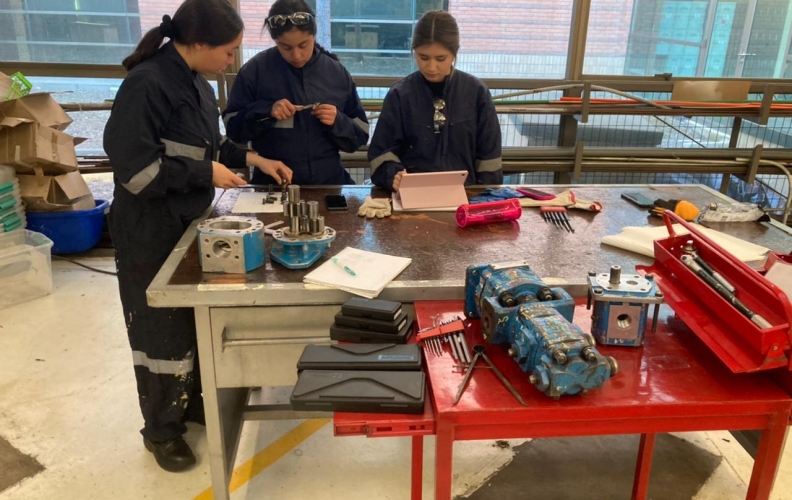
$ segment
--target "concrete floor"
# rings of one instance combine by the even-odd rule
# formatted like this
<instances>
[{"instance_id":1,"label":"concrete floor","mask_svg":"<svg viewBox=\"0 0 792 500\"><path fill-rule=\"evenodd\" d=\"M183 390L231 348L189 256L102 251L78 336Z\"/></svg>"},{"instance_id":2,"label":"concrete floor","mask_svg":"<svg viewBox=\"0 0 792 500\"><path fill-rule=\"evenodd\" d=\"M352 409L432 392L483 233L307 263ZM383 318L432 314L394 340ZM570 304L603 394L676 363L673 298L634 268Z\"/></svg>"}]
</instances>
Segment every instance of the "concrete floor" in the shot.
<instances>
[{"instance_id":1,"label":"concrete floor","mask_svg":"<svg viewBox=\"0 0 792 500\"><path fill-rule=\"evenodd\" d=\"M164 473L144 449L138 431L142 424L135 392L131 355L126 338L115 278L79 268L69 263L53 262L54 294L0 311L0 453L13 457L3 446L2 440L35 460L0 460L0 500L103 499L208 499L210 483L204 427L190 426L187 439L200 458L194 470L179 474ZM409 499L409 439L333 438L331 425L319 420L246 423L237 460L238 472L232 499ZM588 500L628 498L637 443L635 435L593 438L497 442L466 442L455 445L455 495L478 500L517 498ZM651 492L652 499L730 500L744 498L753 461L727 432L670 435L658 440ZM788 446L772 498L792 500L792 447ZM433 498L433 438L425 440L424 498ZM114 270L111 258L84 260L101 269ZM14 474L35 474L20 481ZM36 461L44 468L37 474Z\"/></svg>"}]
</instances>

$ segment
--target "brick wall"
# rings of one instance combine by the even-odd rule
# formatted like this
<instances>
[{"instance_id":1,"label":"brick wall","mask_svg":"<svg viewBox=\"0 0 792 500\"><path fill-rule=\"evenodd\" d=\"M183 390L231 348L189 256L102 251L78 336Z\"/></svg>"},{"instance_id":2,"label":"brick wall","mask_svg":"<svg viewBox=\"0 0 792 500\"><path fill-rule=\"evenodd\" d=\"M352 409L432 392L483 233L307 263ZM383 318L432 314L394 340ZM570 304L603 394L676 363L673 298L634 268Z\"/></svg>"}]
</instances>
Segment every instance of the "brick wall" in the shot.
<instances>
[{"instance_id":1,"label":"brick wall","mask_svg":"<svg viewBox=\"0 0 792 500\"><path fill-rule=\"evenodd\" d=\"M182 2L182 0L138 0L138 5L140 14L141 26L141 33L144 34L150 29L159 25L163 15L167 14L172 16Z\"/></svg>"},{"instance_id":2,"label":"brick wall","mask_svg":"<svg viewBox=\"0 0 792 500\"><path fill-rule=\"evenodd\" d=\"M273 0L258 1L254 0L241 0L241 13L246 29L244 34L243 43L245 47L262 49L273 45L268 32L262 30L263 24ZM138 0L141 23L141 32L144 33L160 24L162 16L167 14L172 16L183 0Z\"/></svg>"},{"instance_id":3,"label":"brick wall","mask_svg":"<svg viewBox=\"0 0 792 500\"><path fill-rule=\"evenodd\" d=\"M599 57L610 56L625 58L627 51L627 44L632 16L634 0L598 0L593 3L590 13L586 50L586 56Z\"/></svg>"},{"instance_id":4,"label":"brick wall","mask_svg":"<svg viewBox=\"0 0 792 500\"><path fill-rule=\"evenodd\" d=\"M254 54L264 49L273 46L273 42L267 30L262 29L266 18L273 0L240 0L241 6L241 15L246 27L243 39L243 47L248 50L244 52Z\"/></svg>"},{"instance_id":5,"label":"brick wall","mask_svg":"<svg viewBox=\"0 0 792 500\"><path fill-rule=\"evenodd\" d=\"M497 8L493 9L491 5L480 0L449 0L449 10L456 18L460 26L462 51L473 54L488 53L513 54L529 54L551 56L565 55L568 49L569 33L572 11L572 0L502 0L497 3ZM625 57L632 11L633 0L597 0L591 8L586 55Z\"/></svg>"},{"instance_id":6,"label":"brick wall","mask_svg":"<svg viewBox=\"0 0 792 500\"><path fill-rule=\"evenodd\" d=\"M539 0L528 2L521 0L500 0L495 8L489 3L478 0L449 0L449 11L457 20L460 27L461 49L467 53L533 54L552 55L566 55L569 36L572 0Z\"/></svg>"}]
</instances>

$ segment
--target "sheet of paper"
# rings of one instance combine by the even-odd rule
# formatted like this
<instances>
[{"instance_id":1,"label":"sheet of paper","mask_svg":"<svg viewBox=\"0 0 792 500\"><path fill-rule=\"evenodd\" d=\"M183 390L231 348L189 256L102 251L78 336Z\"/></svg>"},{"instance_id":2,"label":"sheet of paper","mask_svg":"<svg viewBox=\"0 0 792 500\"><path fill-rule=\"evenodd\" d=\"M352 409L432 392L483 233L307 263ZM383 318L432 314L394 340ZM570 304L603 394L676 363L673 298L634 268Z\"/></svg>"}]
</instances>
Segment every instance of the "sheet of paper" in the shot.
<instances>
[{"instance_id":1,"label":"sheet of paper","mask_svg":"<svg viewBox=\"0 0 792 500\"><path fill-rule=\"evenodd\" d=\"M654 227L624 227L621 233L603 237L602 243L638 253L650 257L654 257L654 240L669 237L668 230L664 225ZM720 246L744 262L762 260L769 249L700 225L695 225L697 229ZM675 226L675 232L680 235L689 233L685 228Z\"/></svg>"},{"instance_id":2,"label":"sheet of paper","mask_svg":"<svg viewBox=\"0 0 792 500\"><path fill-rule=\"evenodd\" d=\"M275 203L265 204L264 201L268 194L264 192L257 192L246 191L240 192L231 213L237 214L260 213L283 213L283 207L280 200L280 193L275 193L276 199Z\"/></svg>"},{"instance_id":3,"label":"sheet of paper","mask_svg":"<svg viewBox=\"0 0 792 500\"><path fill-rule=\"evenodd\" d=\"M360 250L352 247L347 247L310 273L304 277L304 283L326 286L340 289L369 298L374 298L397 276L412 262L410 258L400 257ZM333 257L354 272L354 276L348 272L340 265L333 262Z\"/></svg>"},{"instance_id":4,"label":"sheet of paper","mask_svg":"<svg viewBox=\"0 0 792 500\"><path fill-rule=\"evenodd\" d=\"M788 264L783 262L777 262L766 272L766 278L780 288L786 294L790 301L792 301L792 264Z\"/></svg>"}]
</instances>

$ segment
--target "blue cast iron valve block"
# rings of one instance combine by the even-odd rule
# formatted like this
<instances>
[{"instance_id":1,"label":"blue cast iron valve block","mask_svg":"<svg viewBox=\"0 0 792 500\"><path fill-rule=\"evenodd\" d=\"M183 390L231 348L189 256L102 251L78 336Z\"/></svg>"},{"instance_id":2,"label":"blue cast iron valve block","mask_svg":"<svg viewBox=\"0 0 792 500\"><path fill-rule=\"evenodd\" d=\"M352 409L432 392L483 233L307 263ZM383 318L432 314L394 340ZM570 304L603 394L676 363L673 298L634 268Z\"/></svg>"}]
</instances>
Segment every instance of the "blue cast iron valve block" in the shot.
<instances>
[{"instance_id":1,"label":"blue cast iron valve block","mask_svg":"<svg viewBox=\"0 0 792 500\"><path fill-rule=\"evenodd\" d=\"M648 322L649 305L654 304L652 332L656 331L660 304L663 302L663 293L659 290L652 274L647 274L643 277L639 275L622 275L620 266L612 266L609 273L597 273L592 271L588 273L588 299L587 308L591 309L593 302L592 323L592 333L599 344L640 347L643 343Z\"/></svg>"},{"instance_id":2,"label":"blue cast iron valve block","mask_svg":"<svg viewBox=\"0 0 792 500\"><path fill-rule=\"evenodd\" d=\"M211 272L243 274L263 266L265 259L265 235L264 224L256 218L239 216L224 216L205 220L198 225L197 229L200 260L203 272Z\"/></svg>"},{"instance_id":3,"label":"blue cast iron valve block","mask_svg":"<svg viewBox=\"0 0 792 500\"><path fill-rule=\"evenodd\" d=\"M481 318L481 330L484 338L489 344L509 346L509 354L529 376L530 381L537 389L556 399L565 394L576 394L599 388L619 371L616 360L598 353L594 338L572 323L575 305L573 299L563 288L549 288L525 261L471 266L466 271L465 310L468 318Z\"/></svg>"}]
</instances>

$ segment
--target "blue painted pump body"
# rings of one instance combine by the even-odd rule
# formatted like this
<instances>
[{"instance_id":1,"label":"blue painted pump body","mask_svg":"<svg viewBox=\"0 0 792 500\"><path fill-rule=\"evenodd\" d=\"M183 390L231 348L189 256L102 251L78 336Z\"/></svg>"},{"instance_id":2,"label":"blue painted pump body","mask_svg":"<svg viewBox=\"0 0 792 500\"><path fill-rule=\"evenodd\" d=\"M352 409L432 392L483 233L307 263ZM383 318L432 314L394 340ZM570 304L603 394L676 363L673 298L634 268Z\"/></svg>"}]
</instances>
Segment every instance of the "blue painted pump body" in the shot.
<instances>
[{"instance_id":1,"label":"blue painted pump body","mask_svg":"<svg viewBox=\"0 0 792 500\"><path fill-rule=\"evenodd\" d=\"M240 268L236 271L226 271L230 272L248 273L264 265L266 255L265 234L262 230L255 232L248 232L240 236L235 237L241 239L241 243L237 241L243 250L242 257L242 263L244 269ZM209 235L217 237L217 233L204 233L199 227L198 232L198 236L199 246L203 236ZM203 267L205 258L203 248L199 255L201 266Z\"/></svg>"},{"instance_id":2,"label":"blue painted pump body","mask_svg":"<svg viewBox=\"0 0 792 500\"><path fill-rule=\"evenodd\" d=\"M322 257L329 247L334 237L317 240L306 239L299 241L291 242L276 240L273 241L270 252L272 260L280 264L289 269L304 269L309 267Z\"/></svg>"},{"instance_id":3,"label":"blue painted pump body","mask_svg":"<svg viewBox=\"0 0 792 500\"><path fill-rule=\"evenodd\" d=\"M530 374L531 381L538 389L555 399L565 394L575 394L598 388L618 371L615 360L600 354L596 349L594 338L572 323L575 305L571 296L561 288L549 288L525 262L498 265L488 264L468 267L466 275L465 302L467 317L481 319L481 328L486 340L494 345L508 345L513 358L525 372Z\"/></svg>"},{"instance_id":4,"label":"blue painted pump body","mask_svg":"<svg viewBox=\"0 0 792 500\"><path fill-rule=\"evenodd\" d=\"M245 271L249 272L264 265L266 255L265 236L264 230L257 233L246 234L244 237L244 242L243 246L244 250L245 267Z\"/></svg>"}]
</instances>

